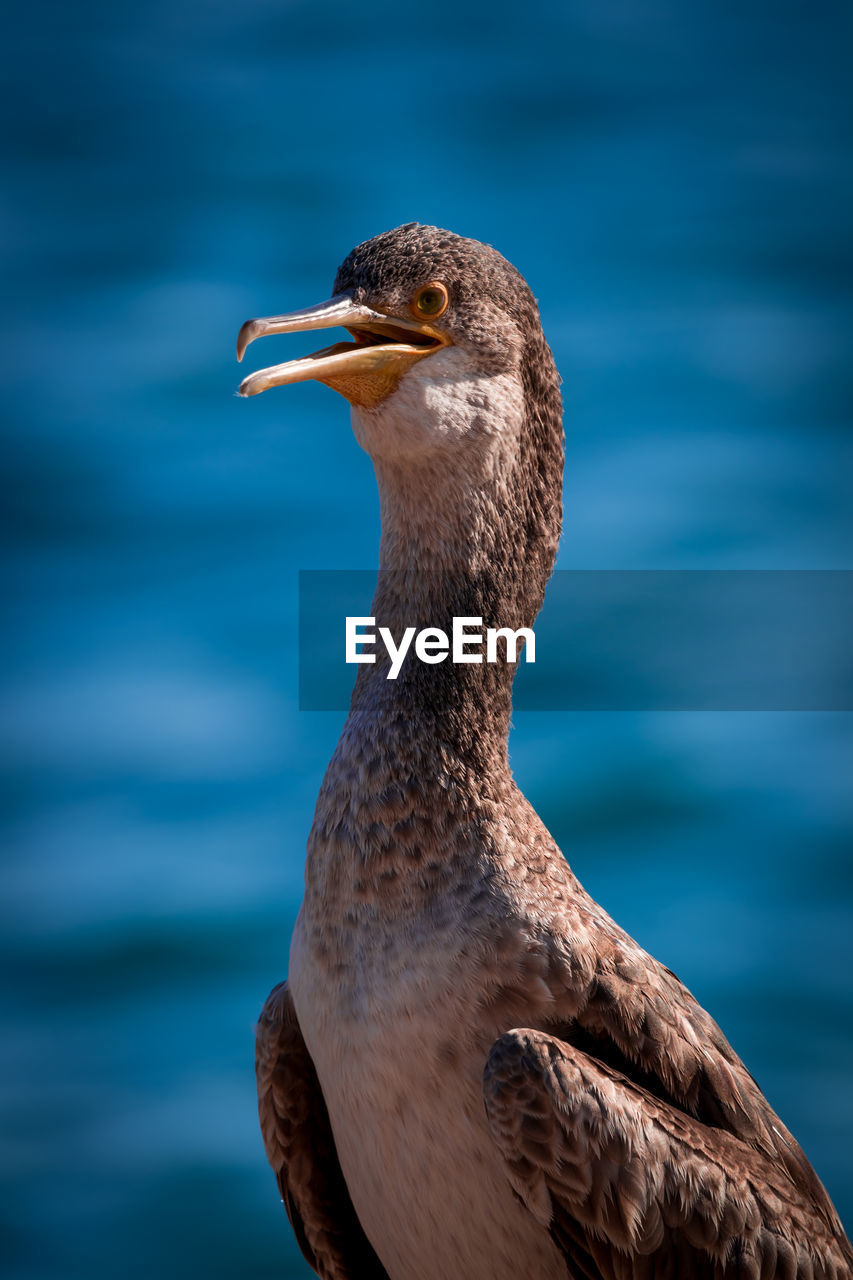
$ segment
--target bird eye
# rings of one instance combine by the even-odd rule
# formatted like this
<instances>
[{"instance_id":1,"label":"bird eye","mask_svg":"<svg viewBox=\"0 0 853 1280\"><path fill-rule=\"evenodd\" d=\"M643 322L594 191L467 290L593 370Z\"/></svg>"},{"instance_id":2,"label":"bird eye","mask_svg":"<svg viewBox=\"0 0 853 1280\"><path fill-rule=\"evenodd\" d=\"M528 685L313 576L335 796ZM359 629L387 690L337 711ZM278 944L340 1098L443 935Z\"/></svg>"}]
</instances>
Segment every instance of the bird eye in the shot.
<instances>
[{"instance_id":1,"label":"bird eye","mask_svg":"<svg viewBox=\"0 0 853 1280\"><path fill-rule=\"evenodd\" d=\"M434 318L440 316L447 308L449 301L448 291L442 283L434 282L423 287L415 294L411 304L412 313L417 316Z\"/></svg>"}]
</instances>

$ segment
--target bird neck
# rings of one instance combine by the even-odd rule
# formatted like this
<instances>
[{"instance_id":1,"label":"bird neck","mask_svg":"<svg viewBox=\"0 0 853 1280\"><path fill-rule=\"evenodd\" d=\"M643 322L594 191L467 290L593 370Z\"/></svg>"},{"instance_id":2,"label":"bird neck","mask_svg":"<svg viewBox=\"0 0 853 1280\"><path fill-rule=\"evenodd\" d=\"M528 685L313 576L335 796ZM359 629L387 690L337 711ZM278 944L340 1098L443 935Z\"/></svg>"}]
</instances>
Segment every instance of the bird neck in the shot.
<instances>
[{"instance_id":1,"label":"bird neck","mask_svg":"<svg viewBox=\"0 0 853 1280\"><path fill-rule=\"evenodd\" d=\"M558 394L551 406L550 434L558 439L558 455L548 467L536 456L535 426L522 403L516 419L503 420L493 433L477 434L450 450L412 456L374 456L382 516L379 575L372 610L376 628L387 627L398 646L407 629L437 628L452 640L454 619L482 619L467 630L484 634L487 628L532 629L553 564L559 532L562 453ZM425 663L417 655L413 641L395 679L389 679L391 662L382 645L376 645L376 663L360 666L350 710L363 735L374 725L388 752L396 752L401 734L409 743L413 724L421 741L463 771L474 770L477 774L506 772L513 678L523 651L519 642L514 663L509 661L505 641L497 642L497 661L488 662L484 644L468 646L466 654L480 657L480 662L454 662L452 650L441 663Z\"/></svg>"},{"instance_id":2,"label":"bird neck","mask_svg":"<svg viewBox=\"0 0 853 1280\"><path fill-rule=\"evenodd\" d=\"M412 864L420 877L445 875L447 857L470 861L472 834L490 821L501 832L515 793L506 752L515 666L505 663L455 664L448 658L431 666L409 652L395 680L388 679L390 663L378 645L375 663L359 667L349 715L321 789L309 850L307 889L323 905L337 893L350 901L353 875L360 882L368 865L380 879ZM437 627L451 634L453 617L483 617L483 626L533 627L552 568L560 533L563 448L559 386L553 361L538 324L532 325L522 367L523 385L518 414L491 415L486 428L471 432L450 451L391 456L380 448L371 449L379 487L382 521L379 576L372 610L377 626L388 626L398 644L405 628ZM381 880L381 897L388 898L390 880Z\"/></svg>"}]
</instances>

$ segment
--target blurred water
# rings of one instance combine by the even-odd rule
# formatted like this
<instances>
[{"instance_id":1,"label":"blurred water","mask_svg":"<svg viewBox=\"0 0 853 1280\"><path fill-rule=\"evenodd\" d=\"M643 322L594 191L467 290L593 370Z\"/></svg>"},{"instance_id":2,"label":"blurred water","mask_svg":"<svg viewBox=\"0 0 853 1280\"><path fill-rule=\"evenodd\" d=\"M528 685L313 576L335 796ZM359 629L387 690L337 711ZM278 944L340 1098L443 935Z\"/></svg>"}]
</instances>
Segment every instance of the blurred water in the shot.
<instances>
[{"instance_id":1,"label":"blurred water","mask_svg":"<svg viewBox=\"0 0 853 1280\"><path fill-rule=\"evenodd\" d=\"M370 465L351 439L344 402L316 385L239 402L232 343L241 320L327 297L337 263L355 242L406 219L434 222L496 244L531 280L564 380L568 439L563 568L850 568L851 552L851 215L850 10L842 5L640 2L433 6L429 10L274 2L58 5L36 1L9 16L2 202L5 501L3 720L2 1038L0 1087L6 1274L15 1280L63 1277L305 1275L256 1136L250 1029L266 990L284 974L314 796L342 716L296 711L296 570L375 564L377 513ZM850 716L837 714L535 714L518 715L512 746L516 774L591 891L645 945L677 971L718 1019L850 1218L853 907Z\"/></svg>"}]
</instances>

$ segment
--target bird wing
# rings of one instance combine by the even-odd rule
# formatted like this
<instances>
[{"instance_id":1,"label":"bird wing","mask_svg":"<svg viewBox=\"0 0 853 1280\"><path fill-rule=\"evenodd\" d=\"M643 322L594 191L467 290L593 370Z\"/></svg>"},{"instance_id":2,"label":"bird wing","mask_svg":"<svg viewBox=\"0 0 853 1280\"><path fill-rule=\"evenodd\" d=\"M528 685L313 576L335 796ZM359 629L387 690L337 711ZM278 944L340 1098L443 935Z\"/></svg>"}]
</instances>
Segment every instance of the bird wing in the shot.
<instances>
[{"instance_id":1,"label":"bird wing","mask_svg":"<svg viewBox=\"0 0 853 1280\"><path fill-rule=\"evenodd\" d=\"M487 1117L515 1191L564 1252L570 1275L590 1280L735 1280L848 1280L853 1274L853 1257L839 1225L837 1230L807 1190L793 1181L783 1161L769 1157L732 1134L702 1122L666 1102L605 1063L543 1031L513 1030L500 1037L492 1047L483 1078Z\"/></svg>"},{"instance_id":2,"label":"bird wing","mask_svg":"<svg viewBox=\"0 0 853 1280\"><path fill-rule=\"evenodd\" d=\"M275 1173L284 1206L305 1259L323 1280L388 1280L387 1274L370 1244L355 1213L339 1162L327 1110L314 1066L302 1035L286 981L274 988L264 1005L256 1030L256 1070L260 1124L267 1157Z\"/></svg>"},{"instance_id":3,"label":"bird wing","mask_svg":"<svg viewBox=\"0 0 853 1280\"><path fill-rule=\"evenodd\" d=\"M565 969L565 953L559 957L556 974L549 974L551 985L562 986L564 994L556 999L555 1018L548 1018L546 1029L576 1050L622 1074L669 1107L714 1129L727 1132L784 1169L790 1182L813 1204L814 1210L837 1235L844 1234L831 1201L798 1143L771 1109L759 1087L712 1018L672 972L648 955L596 906L580 927L589 930L583 954L593 957L592 966L580 981Z\"/></svg>"}]
</instances>

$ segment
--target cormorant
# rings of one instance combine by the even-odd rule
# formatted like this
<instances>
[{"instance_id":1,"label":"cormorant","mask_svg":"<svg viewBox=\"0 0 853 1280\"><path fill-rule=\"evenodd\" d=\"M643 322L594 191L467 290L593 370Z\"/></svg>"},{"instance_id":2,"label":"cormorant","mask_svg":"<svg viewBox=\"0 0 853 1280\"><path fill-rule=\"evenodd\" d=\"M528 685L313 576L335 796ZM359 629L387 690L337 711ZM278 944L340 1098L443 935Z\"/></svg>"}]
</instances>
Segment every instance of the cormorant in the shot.
<instances>
[{"instance_id":1,"label":"cormorant","mask_svg":"<svg viewBox=\"0 0 853 1280\"><path fill-rule=\"evenodd\" d=\"M506 754L514 667L508 663L424 663L410 653L395 681L381 655L359 668L348 719L322 785L308 844L305 896L291 944L289 980L272 991L257 1031L257 1071L262 1135L294 1230L308 1263L327 1280L730 1280L850 1280L853 1255L834 1208L809 1163L715 1023L671 972L642 950L582 889L544 825L513 782ZM412 223L358 245L339 268L331 301L307 310L243 325L237 353L261 335L344 326L353 340L247 377L242 395L313 377L348 399L355 433L374 463L381 503L380 575L372 613L396 635L410 625L445 627L457 616L484 618L509 628L531 627L542 602L560 536L563 450L559 380L531 291L519 273L490 246Z\"/></svg>"}]
</instances>

